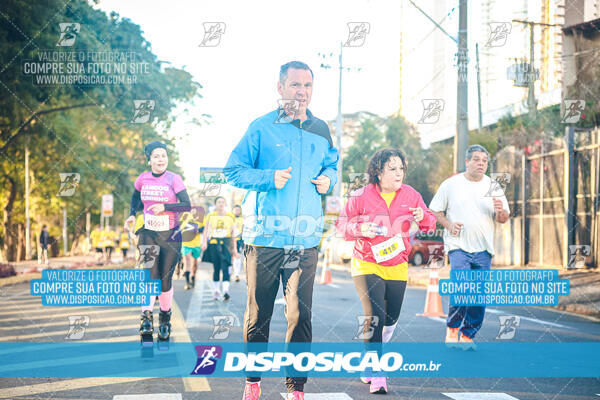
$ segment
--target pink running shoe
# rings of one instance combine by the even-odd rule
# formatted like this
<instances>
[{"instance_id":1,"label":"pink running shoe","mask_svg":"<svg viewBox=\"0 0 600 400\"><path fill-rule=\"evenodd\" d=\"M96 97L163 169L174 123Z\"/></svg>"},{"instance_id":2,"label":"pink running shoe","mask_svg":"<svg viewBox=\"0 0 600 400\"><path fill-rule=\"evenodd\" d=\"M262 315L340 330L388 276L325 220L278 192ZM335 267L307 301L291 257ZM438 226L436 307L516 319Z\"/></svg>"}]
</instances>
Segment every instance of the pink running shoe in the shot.
<instances>
[{"instance_id":1,"label":"pink running shoe","mask_svg":"<svg viewBox=\"0 0 600 400\"><path fill-rule=\"evenodd\" d=\"M292 393L288 393L286 397L286 400L304 400L304 392L299 391L295 391Z\"/></svg>"},{"instance_id":2,"label":"pink running shoe","mask_svg":"<svg viewBox=\"0 0 600 400\"><path fill-rule=\"evenodd\" d=\"M246 382L245 387L245 388L242 400L258 400L260 396L261 392L260 386L260 382Z\"/></svg>"},{"instance_id":3,"label":"pink running shoe","mask_svg":"<svg viewBox=\"0 0 600 400\"><path fill-rule=\"evenodd\" d=\"M371 377L360 377L360 381L365 384L370 384L371 382Z\"/></svg>"},{"instance_id":4,"label":"pink running shoe","mask_svg":"<svg viewBox=\"0 0 600 400\"><path fill-rule=\"evenodd\" d=\"M370 393L373 394L386 394L387 392L387 378L385 377L372 377L371 380L370 389Z\"/></svg>"}]
</instances>

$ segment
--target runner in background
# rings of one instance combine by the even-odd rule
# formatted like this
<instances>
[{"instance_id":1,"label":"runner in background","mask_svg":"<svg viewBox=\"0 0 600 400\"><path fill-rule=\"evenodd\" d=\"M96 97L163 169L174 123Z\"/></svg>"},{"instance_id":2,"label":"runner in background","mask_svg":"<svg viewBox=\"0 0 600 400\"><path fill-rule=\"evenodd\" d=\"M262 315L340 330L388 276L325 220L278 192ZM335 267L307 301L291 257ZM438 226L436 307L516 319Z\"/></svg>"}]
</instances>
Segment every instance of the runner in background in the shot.
<instances>
[{"instance_id":1,"label":"runner in background","mask_svg":"<svg viewBox=\"0 0 600 400\"><path fill-rule=\"evenodd\" d=\"M213 286L214 292L213 299L218 300L221 294L219 284L222 276L222 291L224 301L229 299L230 274L229 269L232 264L232 258L239 257L235 244L235 216L231 213L226 211L226 199L220 196L215 199L216 210L206 215L204 219L204 237L202 243L202 249L204 253L202 260L213 264Z\"/></svg>"},{"instance_id":2,"label":"runner in background","mask_svg":"<svg viewBox=\"0 0 600 400\"><path fill-rule=\"evenodd\" d=\"M472 145L467 150L465 156L466 171L453 176L442 182L429 206L444 229L444 251L448 254L451 270L489 270L494 252L494 235L495 223L504 223L508 221L510 213L509 205L504 194L494 197L490 196L493 185L491 178L485 174L488 168L489 153L482 145ZM473 339L483 324L486 306L449 306L445 342L448 347L458 346L466 350L476 348Z\"/></svg>"},{"instance_id":3,"label":"runner in background","mask_svg":"<svg viewBox=\"0 0 600 400\"><path fill-rule=\"evenodd\" d=\"M102 261L103 257L103 250L101 241L102 239L102 232L98 224L90 234L91 246L94 250L95 254L95 261L98 263Z\"/></svg>"},{"instance_id":4,"label":"runner in background","mask_svg":"<svg viewBox=\"0 0 600 400\"><path fill-rule=\"evenodd\" d=\"M182 252L184 268L183 274L186 280L185 290L189 290L195 286L195 276L197 268L197 260L202 256L202 233L204 229L204 224L198 208L203 211L201 207L192 207L192 210L183 214L180 225L182 238Z\"/></svg>"},{"instance_id":5,"label":"runner in background","mask_svg":"<svg viewBox=\"0 0 600 400\"><path fill-rule=\"evenodd\" d=\"M117 234L112 229L110 225L106 225L105 229L103 233L103 243L105 258L105 263L110 264L112 261L112 254L114 250L116 242L118 238Z\"/></svg>"},{"instance_id":6,"label":"runner in background","mask_svg":"<svg viewBox=\"0 0 600 400\"><path fill-rule=\"evenodd\" d=\"M47 225L44 224L40 233L39 240L41 250L38 259L38 264L44 263L45 265L49 265L48 251L48 247L50 243L50 237L47 229Z\"/></svg>"},{"instance_id":7,"label":"runner in background","mask_svg":"<svg viewBox=\"0 0 600 400\"><path fill-rule=\"evenodd\" d=\"M169 339L171 327L170 320L173 295L172 278L176 266L181 256L181 238L174 234L178 229L178 212L190 211L190 200L180 175L167 171L168 161L167 149L165 143L154 141L145 146L144 151L152 171L143 172L137 179L134 184L135 189L131 199L130 216L125 222L125 228L129 230L136 221L136 215L138 211L143 210L144 224L142 228L138 230L140 246L154 246L158 251L158 256L151 268L151 278L161 280L161 294L159 298L160 308L158 337L162 340ZM142 307L140 334L144 337L153 333L153 318L152 314L156 297L152 295L150 305Z\"/></svg>"},{"instance_id":8,"label":"runner in background","mask_svg":"<svg viewBox=\"0 0 600 400\"><path fill-rule=\"evenodd\" d=\"M243 254L244 243L242 237L243 228L243 224L242 209L240 205L235 205L233 208L233 213L235 217L235 228L236 246L237 252L239 256L233 259L233 273L235 282L239 282L239 276L241 271L242 265L242 259L241 254Z\"/></svg>"},{"instance_id":9,"label":"runner in background","mask_svg":"<svg viewBox=\"0 0 600 400\"><path fill-rule=\"evenodd\" d=\"M363 308L363 339L366 344L367 351L382 351L382 342L389 342L393 334L399 318L408 276L408 259L411 249L409 233L412 222L416 223L421 231L426 232L435 230L436 220L432 212L428 210L420 194L410 186L403 183L407 168L405 158L402 152L396 149L384 149L375 153L368 164L369 184L351 194L349 199L337 222L337 229L344 235L345 239L355 241L354 251L351 266L351 274ZM387 393L387 377L371 375L360 378L365 383L370 383L370 393Z\"/></svg>"},{"instance_id":10,"label":"runner in background","mask_svg":"<svg viewBox=\"0 0 600 400\"><path fill-rule=\"evenodd\" d=\"M130 242L129 235L128 231L124 230L122 230L119 236L119 247L121 250L123 257L123 259L124 263L127 257L128 250L130 247Z\"/></svg>"}]
</instances>

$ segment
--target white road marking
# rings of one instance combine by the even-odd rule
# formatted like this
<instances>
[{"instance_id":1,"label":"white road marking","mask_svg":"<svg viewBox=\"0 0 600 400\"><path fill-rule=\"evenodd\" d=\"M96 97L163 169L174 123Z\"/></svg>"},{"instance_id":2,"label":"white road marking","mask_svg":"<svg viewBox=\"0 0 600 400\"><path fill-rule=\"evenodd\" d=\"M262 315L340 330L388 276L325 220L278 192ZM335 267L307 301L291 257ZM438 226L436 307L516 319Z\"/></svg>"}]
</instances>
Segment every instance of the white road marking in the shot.
<instances>
[{"instance_id":1,"label":"white road marking","mask_svg":"<svg viewBox=\"0 0 600 400\"><path fill-rule=\"evenodd\" d=\"M328 286L335 288L340 288L340 286L336 284L330 283L325 285Z\"/></svg>"},{"instance_id":2,"label":"white road marking","mask_svg":"<svg viewBox=\"0 0 600 400\"><path fill-rule=\"evenodd\" d=\"M446 323L446 319L439 317L427 317L431 320L433 320L439 322Z\"/></svg>"},{"instance_id":3,"label":"white road marking","mask_svg":"<svg viewBox=\"0 0 600 400\"><path fill-rule=\"evenodd\" d=\"M150 379L154 379L149 377L121 378L112 377L110 378L95 378L84 378L64 380L37 384L26 385L15 387L4 387L0 395L0 399L11 398L28 395L30 396L44 393L53 393L63 391L71 391L105 385L109 385L127 383Z\"/></svg>"},{"instance_id":4,"label":"white road marking","mask_svg":"<svg viewBox=\"0 0 600 400\"><path fill-rule=\"evenodd\" d=\"M455 400L520 400L516 398L505 393L493 393L485 392L481 393L473 392L463 392L461 393L442 393L442 394Z\"/></svg>"},{"instance_id":5,"label":"white road marking","mask_svg":"<svg viewBox=\"0 0 600 400\"><path fill-rule=\"evenodd\" d=\"M64 339L69 330L69 326L67 322L64 322L65 327L63 330L43 331L36 333L26 334L28 333L13 335L0 336L0 342L11 341L23 341L24 339L45 338L54 338L58 337ZM139 325L132 321L128 321L130 324L112 325L94 328L85 328L85 334L103 332L129 331L133 332L139 329ZM44 324L43 323L36 326L36 327L43 328Z\"/></svg>"},{"instance_id":6,"label":"white road marking","mask_svg":"<svg viewBox=\"0 0 600 400\"><path fill-rule=\"evenodd\" d=\"M353 400L348 394L339 392L341 393L305 393L304 400ZM281 393L282 398L286 398L287 393Z\"/></svg>"},{"instance_id":7,"label":"white road marking","mask_svg":"<svg viewBox=\"0 0 600 400\"><path fill-rule=\"evenodd\" d=\"M276 299L274 303L274 304L278 305L276 304L285 305L286 303L285 298L283 297L279 297L281 298Z\"/></svg>"},{"instance_id":8,"label":"white road marking","mask_svg":"<svg viewBox=\"0 0 600 400\"><path fill-rule=\"evenodd\" d=\"M565 329L573 329L573 328L563 325L551 322L541 320L534 318L520 316L520 320L525 320L545 325L557 327ZM487 307L486 312L497 314L511 314L508 312L494 309L488 308Z\"/></svg>"},{"instance_id":9,"label":"white road marking","mask_svg":"<svg viewBox=\"0 0 600 400\"><path fill-rule=\"evenodd\" d=\"M193 291L186 314L185 320L185 324L188 328L199 327L203 324L214 325L213 316L231 316L235 319L233 326L242 326L239 317L229 310L229 303L222 301L214 301L213 295L212 281L208 281L208 275L203 276L199 273L196 274L196 284Z\"/></svg>"},{"instance_id":10,"label":"white road marking","mask_svg":"<svg viewBox=\"0 0 600 400\"><path fill-rule=\"evenodd\" d=\"M182 400L182 395L178 393L174 394L162 393L157 394L150 394L128 395L117 395L113 396L113 400Z\"/></svg>"}]
</instances>

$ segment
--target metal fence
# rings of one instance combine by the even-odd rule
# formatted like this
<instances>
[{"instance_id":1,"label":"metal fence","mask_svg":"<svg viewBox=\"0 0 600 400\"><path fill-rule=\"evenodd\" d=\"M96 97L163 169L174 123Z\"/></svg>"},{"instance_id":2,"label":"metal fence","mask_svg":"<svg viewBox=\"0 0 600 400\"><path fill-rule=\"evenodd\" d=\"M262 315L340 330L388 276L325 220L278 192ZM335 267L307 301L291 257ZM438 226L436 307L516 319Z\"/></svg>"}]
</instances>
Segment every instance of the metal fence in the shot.
<instances>
[{"instance_id":1,"label":"metal fence","mask_svg":"<svg viewBox=\"0 0 600 400\"><path fill-rule=\"evenodd\" d=\"M571 127L566 129L564 138L547 140L534 143L526 151L510 146L503 149L496 155L495 172L510 173L511 181L504 190L511 209L511 219L505 225L497 224L495 235L496 256L495 263L499 265L522 265L564 267L598 266L599 252L600 192L600 129L580 130Z\"/></svg>"}]
</instances>

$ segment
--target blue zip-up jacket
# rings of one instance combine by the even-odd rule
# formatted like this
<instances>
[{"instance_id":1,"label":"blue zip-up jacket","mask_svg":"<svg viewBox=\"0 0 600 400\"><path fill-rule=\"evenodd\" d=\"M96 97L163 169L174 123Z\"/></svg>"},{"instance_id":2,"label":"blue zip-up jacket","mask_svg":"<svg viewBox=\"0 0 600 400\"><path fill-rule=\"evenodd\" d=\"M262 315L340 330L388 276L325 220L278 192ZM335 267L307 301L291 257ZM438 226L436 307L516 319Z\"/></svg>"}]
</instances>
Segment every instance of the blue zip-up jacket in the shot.
<instances>
[{"instance_id":1,"label":"blue zip-up jacket","mask_svg":"<svg viewBox=\"0 0 600 400\"><path fill-rule=\"evenodd\" d=\"M253 121L241 140L231 154L223 171L229 184L244 189L248 189L242 206L244 214L243 237L244 243L277 248L289 248L293 246L299 248L317 247L321 239L323 228L323 213L320 194L311 180L321 175L326 175L330 180L329 194L336 183L337 173L338 151L333 146L328 126L325 122L315 117L307 110L307 120L302 123L297 119L290 122L285 120L286 116L280 108ZM274 176L276 170L284 170L291 166L291 177L282 189L275 189Z\"/></svg>"}]
</instances>

